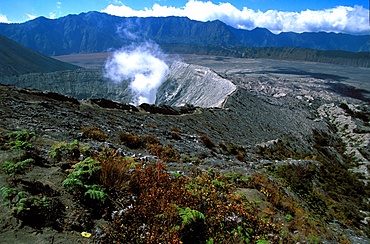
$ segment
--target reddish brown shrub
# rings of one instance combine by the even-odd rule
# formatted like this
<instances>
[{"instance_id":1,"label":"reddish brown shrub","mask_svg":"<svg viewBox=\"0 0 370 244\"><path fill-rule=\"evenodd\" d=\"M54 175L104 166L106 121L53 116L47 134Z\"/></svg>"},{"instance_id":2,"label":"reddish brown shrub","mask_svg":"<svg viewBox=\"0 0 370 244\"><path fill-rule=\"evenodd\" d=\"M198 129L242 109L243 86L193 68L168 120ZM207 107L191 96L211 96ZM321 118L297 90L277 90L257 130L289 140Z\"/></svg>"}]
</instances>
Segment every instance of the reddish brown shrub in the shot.
<instances>
[{"instance_id":1,"label":"reddish brown shrub","mask_svg":"<svg viewBox=\"0 0 370 244\"><path fill-rule=\"evenodd\" d=\"M155 144L151 144L147 146L147 147L150 153L155 156L159 157L160 160L164 162L175 162L179 161L180 157L180 153L174 148L170 145L162 146L164 145Z\"/></svg>"},{"instance_id":2,"label":"reddish brown shrub","mask_svg":"<svg viewBox=\"0 0 370 244\"><path fill-rule=\"evenodd\" d=\"M205 146L209 149L214 150L216 146L215 145L207 136L200 132L198 132L198 134L200 137L200 138Z\"/></svg>"},{"instance_id":3,"label":"reddish brown shrub","mask_svg":"<svg viewBox=\"0 0 370 244\"><path fill-rule=\"evenodd\" d=\"M83 134L84 137L95 140L102 142L106 140L109 136L102 131L101 129L97 128L93 127L95 128L84 127L82 130Z\"/></svg>"}]
</instances>

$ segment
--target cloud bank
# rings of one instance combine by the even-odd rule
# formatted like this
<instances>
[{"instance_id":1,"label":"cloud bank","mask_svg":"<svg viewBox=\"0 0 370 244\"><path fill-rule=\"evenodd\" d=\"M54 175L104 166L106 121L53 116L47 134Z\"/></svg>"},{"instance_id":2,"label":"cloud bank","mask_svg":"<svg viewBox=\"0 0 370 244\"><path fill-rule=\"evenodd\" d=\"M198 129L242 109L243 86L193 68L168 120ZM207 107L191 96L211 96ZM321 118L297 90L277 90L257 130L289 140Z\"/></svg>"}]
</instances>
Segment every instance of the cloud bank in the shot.
<instances>
[{"instance_id":1,"label":"cloud bank","mask_svg":"<svg viewBox=\"0 0 370 244\"><path fill-rule=\"evenodd\" d=\"M10 22L7 18L7 16L3 15L0 14L0 23L10 23Z\"/></svg>"},{"instance_id":2,"label":"cloud bank","mask_svg":"<svg viewBox=\"0 0 370 244\"><path fill-rule=\"evenodd\" d=\"M361 6L356 5L352 7L348 6L338 6L334 8L313 11L311 10L306 10L299 12L286 12L274 10L269 10L265 12L259 11L255 11L246 7L241 10L229 3L223 3L215 4L209 1L205 2L196 0L189 0L183 7L179 8L155 4L150 8L146 8L143 10L135 10L125 5L117 5L111 4L101 11L113 15L124 17L130 17L134 16L143 17L163 17L172 16L187 17L194 20L201 21L211 21L217 19L233 27L237 28L250 30L257 27L266 28L275 33L286 32L295 32L299 33L306 32L320 32L318 31L330 32L356 34L370 34L369 17L369 10Z\"/></svg>"}]
</instances>

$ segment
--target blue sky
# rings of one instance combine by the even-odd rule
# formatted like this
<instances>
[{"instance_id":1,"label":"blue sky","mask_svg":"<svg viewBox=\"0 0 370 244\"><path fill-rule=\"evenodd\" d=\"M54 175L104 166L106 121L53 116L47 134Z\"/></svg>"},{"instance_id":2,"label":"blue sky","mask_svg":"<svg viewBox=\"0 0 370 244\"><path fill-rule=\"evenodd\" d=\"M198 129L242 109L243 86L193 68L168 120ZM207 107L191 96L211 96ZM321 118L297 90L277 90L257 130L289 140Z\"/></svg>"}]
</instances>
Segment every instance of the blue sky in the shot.
<instances>
[{"instance_id":1,"label":"blue sky","mask_svg":"<svg viewBox=\"0 0 370 244\"><path fill-rule=\"evenodd\" d=\"M151 16L186 16L192 19L203 21L218 19L236 28L252 29L256 27L262 27L267 28L274 32L289 31L301 32L308 31L320 31L365 34L370 33L369 22L369 0L363 0L279 0L227 0L223 1L207 0L0 0L0 22L15 23L24 22L42 16L54 19L70 14L92 11L100 11L119 16L140 16L144 17Z\"/></svg>"}]
</instances>

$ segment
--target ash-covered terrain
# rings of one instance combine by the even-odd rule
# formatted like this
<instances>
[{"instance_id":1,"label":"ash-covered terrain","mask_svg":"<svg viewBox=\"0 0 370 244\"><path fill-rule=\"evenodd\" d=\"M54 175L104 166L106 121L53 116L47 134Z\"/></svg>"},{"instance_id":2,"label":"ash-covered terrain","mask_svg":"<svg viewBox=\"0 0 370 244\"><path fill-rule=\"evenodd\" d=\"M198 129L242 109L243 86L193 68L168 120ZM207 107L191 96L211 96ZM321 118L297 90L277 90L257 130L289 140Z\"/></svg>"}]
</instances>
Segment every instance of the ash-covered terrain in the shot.
<instances>
[{"instance_id":1,"label":"ash-covered terrain","mask_svg":"<svg viewBox=\"0 0 370 244\"><path fill-rule=\"evenodd\" d=\"M29 194L45 196L49 199L48 212L61 211L55 218L56 222L40 214L41 224L33 225L26 214L17 220L7 206L2 206L0 237L8 242L27 243L32 242L54 243L111 242L115 234L113 212L121 211L122 216L134 212L140 201L127 203L127 197L139 197L139 195L119 196L100 208L107 212L101 213L64 187L62 183L74 169L74 164L87 158L80 148L76 159L67 154L58 160L51 157L52 146L62 142L71 143L75 140L95 153L110 149L125 157L155 165L161 158L170 174L191 178L203 173L211 176L216 173L238 175L239 183L226 183L237 186L247 209L252 206L256 217L275 226L260 237L258 226L266 226L261 223L248 234L252 243L264 240L273 243L369 243L369 157L370 121L369 98L369 69L326 64L190 55L185 55L168 64L169 70L164 81L158 88L155 105L143 104L137 106L129 105L133 97L129 82L114 82L104 77L103 69L64 71L1 78L1 85L0 100L1 162L16 158L16 150L9 147L12 137L7 133L23 130L35 132L36 137L25 153L37 162L27 167L23 176L17 175L12 178L1 172L1 187L8 185L19 190L28 190L27 186L37 186L42 190ZM164 156L149 146L134 146L126 141L127 135L133 136L129 141L150 136L164 147L168 146L176 152L174 157ZM193 234L204 227L194 224L190 230L184 224L179 226L183 243L192 243L185 237L194 235L192 241L209 241L212 236L209 232L202 232L205 240ZM235 209L220 222L225 226L240 224ZM148 221L145 225L139 223L140 234L159 233ZM238 238L242 235L236 231L224 243L249 242ZM95 129L105 136L91 136L88 129ZM207 213L207 199L197 209ZM84 231L93 234L87 239L79 234ZM232 204L224 194L222 202ZM150 243L145 237L141 242ZM15 205L20 202L12 198ZM209 222L205 222L211 230Z\"/></svg>"}]
</instances>

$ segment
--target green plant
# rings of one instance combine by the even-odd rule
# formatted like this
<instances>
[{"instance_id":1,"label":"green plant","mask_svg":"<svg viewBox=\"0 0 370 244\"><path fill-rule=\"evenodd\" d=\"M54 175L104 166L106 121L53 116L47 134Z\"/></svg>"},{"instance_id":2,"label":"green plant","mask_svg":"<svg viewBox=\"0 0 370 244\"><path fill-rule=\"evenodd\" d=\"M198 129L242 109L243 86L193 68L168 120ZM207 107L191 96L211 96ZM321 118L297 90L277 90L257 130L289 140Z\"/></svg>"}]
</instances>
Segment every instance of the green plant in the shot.
<instances>
[{"instance_id":1,"label":"green plant","mask_svg":"<svg viewBox=\"0 0 370 244\"><path fill-rule=\"evenodd\" d=\"M41 197L39 196L29 196L27 192L23 191L18 191L17 189L13 188L6 187L2 187L0 190L2 195L2 200L7 204L5 205L9 205L12 209L13 214L14 214L19 217L24 217L28 214L24 212L27 211L39 209L39 210L48 206L49 204L47 199L46 196Z\"/></svg>"},{"instance_id":2,"label":"green plant","mask_svg":"<svg viewBox=\"0 0 370 244\"><path fill-rule=\"evenodd\" d=\"M52 145L51 149L49 153L50 157L55 159L59 161L60 159L61 161L62 157L68 157L73 159L74 160L78 159L82 150L80 150L79 144L78 140L74 140L72 143L62 142Z\"/></svg>"},{"instance_id":3,"label":"green plant","mask_svg":"<svg viewBox=\"0 0 370 244\"><path fill-rule=\"evenodd\" d=\"M20 196L20 197L16 202L12 210L16 215L21 215L23 211L28 211L30 210L29 203L29 198L27 197L21 197L25 195L25 193L19 191L18 196Z\"/></svg>"},{"instance_id":4,"label":"green plant","mask_svg":"<svg viewBox=\"0 0 370 244\"><path fill-rule=\"evenodd\" d=\"M7 187L3 186L5 187L0 188L0 190L2 197L2 201L8 205L11 204L11 200L17 195L17 190L15 188L11 188Z\"/></svg>"},{"instance_id":5,"label":"green plant","mask_svg":"<svg viewBox=\"0 0 370 244\"><path fill-rule=\"evenodd\" d=\"M34 159L28 159L15 163L7 161L3 163L2 168L4 172L5 173L13 177L18 174L23 174L28 166L33 163L34 163Z\"/></svg>"},{"instance_id":6,"label":"green plant","mask_svg":"<svg viewBox=\"0 0 370 244\"><path fill-rule=\"evenodd\" d=\"M248 184L248 179L250 178L239 173L234 172L232 173L226 173L226 175L225 175L229 183L239 187L246 187Z\"/></svg>"},{"instance_id":7,"label":"green plant","mask_svg":"<svg viewBox=\"0 0 370 244\"><path fill-rule=\"evenodd\" d=\"M222 188L226 187L226 183L223 182L215 179L216 180L212 180L212 184L215 186Z\"/></svg>"},{"instance_id":8,"label":"green plant","mask_svg":"<svg viewBox=\"0 0 370 244\"><path fill-rule=\"evenodd\" d=\"M105 194L102 188L94 183L99 180L99 174L101 170L100 162L92 158L89 157L84 160L74 165L72 171L62 183L63 187L65 187L67 191L73 192L77 196L81 198L85 197L89 197L89 199L96 200L100 202L105 202Z\"/></svg>"},{"instance_id":9,"label":"green plant","mask_svg":"<svg viewBox=\"0 0 370 244\"><path fill-rule=\"evenodd\" d=\"M23 130L19 131L15 131L10 133L9 132L7 136L12 140L4 145L9 146L14 149L20 149L24 150L28 149L31 145L31 143L30 142L35 139L36 135L35 132L29 132L27 130Z\"/></svg>"},{"instance_id":10,"label":"green plant","mask_svg":"<svg viewBox=\"0 0 370 244\"><path fill-rule=\"evenodd\" d=\"M99 201L100 202L104 202L106 198L106 195L103 190L100 186L95 184L96 185L85 185L85 186L88 190L86 191L84 195L89 197L90 199Z\"/></svg>"},{"instance_id":11,"label":"green plant","mask_svg":"<svg viewBox=\"0 0 370 244\"><path fill-rule=\"evenodd\" d=\"M187 207L184 209L174 204L175 208L177 209L180 216L182 220L182 224L184 225L188 225L199 220L205 220L205 218L204 214L196 210L193 210L188 207Z\"/></svg>"},{"instance_id":12,"label":"green plant","mask_svg":"<svg viewBox=\"0 0 370 244\"><path fill-rule=\"evenodd\" d=\"M243 228L242 226L238 225L236 229L232 230L231 232L238 241L238 242L245 243L250 243L251 241L251 237L250 232L252 232L253 231L249 228ZM244 225L246 224L244 223L243 223Z\"/></svg>"},{"instance_id":13,"label":"green plant","mask_svg":"<svg viewBox=\"0 0 370 244\"><path fill-rule=\"evenodd\" d=\"M40 196L33 196L31 199L31 206L36 207L45 207L49 206L49 204L47 200L46 196L44 196L40 198Z\"/></svg>"},{"instance_id":14,"label":"green plant","mask_svg":"<svg viewBox=\"0 0 370 244\"><path fill-rule=\"evenodd\" d=\"M214 244L214 239L213 238L209 238L206 242L206 244Z\"/></svg>"},{"instance_id":15,"label":"green plant","mask_svg":"<svg viewBox=\"0 0 370 244\"><path fill-rule=\"evenodd\" d=\"M285 216L285 220L289 222L290 221L291 221L293 217L291 216L293 215L287 214Z\"/></svg>"}]
</instances>

